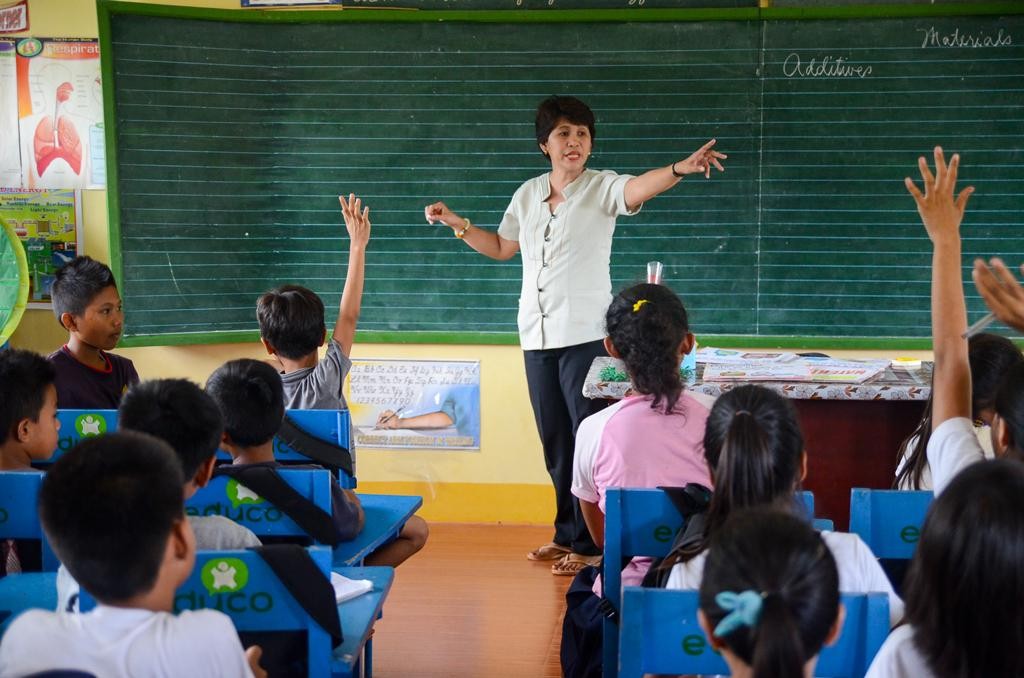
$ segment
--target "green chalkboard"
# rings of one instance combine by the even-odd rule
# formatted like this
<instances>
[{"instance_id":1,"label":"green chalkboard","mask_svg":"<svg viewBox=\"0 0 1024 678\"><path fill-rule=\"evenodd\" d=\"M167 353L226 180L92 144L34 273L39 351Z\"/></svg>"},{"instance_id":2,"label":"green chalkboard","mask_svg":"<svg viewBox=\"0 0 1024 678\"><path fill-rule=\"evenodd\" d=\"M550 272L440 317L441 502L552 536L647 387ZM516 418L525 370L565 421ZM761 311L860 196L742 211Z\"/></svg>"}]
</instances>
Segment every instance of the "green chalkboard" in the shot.
<instances>
[{"instance_id":1,"label":"green chalkboard","mask_svg":"<svg viewBox=\"0 0 1024 678\"><path fill-rule=\"evenodd\" d=\"M548 168L532 139L532 114L538 101L553 93L576 93L599 115L593 167L635 173L678 159L714 135L730 157L726 173L709 182L691 179L646 205L639 216L620 220L611 262L614 288L639 280L648 259L665 261L667 281L684 297L697 332L722 344L913 345L928 335L928 245L900 179L936 141L964 154L964 178L979 186L965 230L967 252L1024 258L1014 198L1023 194L1024 18L1007 5L971 6L980 16L949 16L962 6L818 10L777 9L416 12L351 10L314 12L211 11L102 1L100 19L107 114L111 247L127 308L127 344L190 343L253 339L257 294L283 281L307 284L336 306L345 274L347 243L335 196L352 191L364 197L373 219L360 340L513 343L521 269L517 262L492 262L471 251L445 228L423 223L422 206L439 198L481 225L496 225L517 185ZM978 47L941 44L975 39Z\"/></svg>"}]
</instances>

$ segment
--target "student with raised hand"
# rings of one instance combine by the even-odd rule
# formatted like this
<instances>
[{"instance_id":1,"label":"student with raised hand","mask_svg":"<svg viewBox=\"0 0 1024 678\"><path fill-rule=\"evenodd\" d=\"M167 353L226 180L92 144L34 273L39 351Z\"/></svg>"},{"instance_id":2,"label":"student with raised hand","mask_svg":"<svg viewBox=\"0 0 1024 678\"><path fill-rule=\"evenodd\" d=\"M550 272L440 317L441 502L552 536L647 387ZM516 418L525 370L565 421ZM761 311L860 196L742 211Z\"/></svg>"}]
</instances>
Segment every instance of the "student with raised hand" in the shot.
<instances>
[{"instance_id":1,"label":"student with raised hand","mask_svg":"<svg viewBox=\"0 0 1024 678\"><path fill-rule=\"evenodd\" d=\"M880 649L868 671L868 678L932 678L1024 675L1024 614L1021 610L1024 589L1024 464L1008 460L993 460L973 465L956 476L930 506L910 568L906 588L906 623L893 631Z\"/></svg>"},{"instance_id":2,"label":"student with raised hand","mask_svg":"<svg viewBox=\"0 0 1024 678\"><path fill-rule=\"evenodd\" d=\"M182 492L184 480L180 464L167 444L142 433L121 432L85 440L56 462L43 479L38 508L43 529L58 558L98 602L96 609L77 616L41 610L28 610L9 624L0 646L0 675L13 678L60 670L74 670L111 678L174 676L222 678L266 675L259 667L260 649L255 646L245 653L230 618L215 609L172 613L175 592L190 575L195 563L195 542L189 521L185 520Z\"/></svg>"},{"instance_id":3,"label":"student with raised hand","mask_svg":"<svg viewBox=\"0 0 1024 678\"><path fill-rule=\"evenodd\" d=\"M992 258L988 265L981 259L975 260L972 275L976 287L989 309L1005 324L1024 333L1024 289L1000 258ZM1024 263L1020 270L1024 273Z\"/></svg>"},{"instance_id":4,"label":"student with raised hand","mask_svg":"<svg viewBox=\"0 0 1024 678\"><path fill-rule=\"evenodd\" d=\"M971 417L975 427L975 431L986 458L993 458L994 452L991 437L991 428L995 414L995 400L997 391L1005 376L1012 367L1024 361L1021 350L1008 338L996 334L982 333L969 337L968 342L968 357L972 382ZM926 451L932 432L932 403L929 397L922 420L914 431L900 447L894 488L902 490L933 490L933 484Z\"/></svg>"},{"instance_id":5,"label":"student with raised hand","mask_svg":"<svg viewBox=\"0 0 1024 678\"><path fill-rule=\"evenodd\" d=\"M766 509L739 511L728 519L713 537L700 588L698 620L713 648L722 653L733 677L774 678L812 677L821 648L836 641L840 633L845 613L839 597L839 577L835 559L820 535L805 521L790 514Z\"/></svg>"},{"instance_id":6,"label":"student with raised hand","mask_svg":"<svg viewBox=\"0 0 1024 678\"><path fill-rule=\"evenodd\" d=\"M693 517L705 521L698 538L675 559L667 557L660 567L672 567L665 587L683 589L699 588L713 538L731 514L740 508L771 507L790 512L808 522L804 507L794 495L806 475L806 454L801 430L792 404L781 395L760 386L744 385L725 393L716 400L707 422L704 439L704 449L715 489L707 513ZM856 534L822 531L822 538L834 556L839 568L840 591L853 593L872 592L886 593L889 599L891 624L897 623L903 615L903 604L869 547Z\"/></svg>"},{"instance_id":7,"label":"student with raised hand","mask_svg":"<svg viewBox=\"0 0 1024 678\"><path fill-rule=\"evenodd\" d=\"M960 157L955 153L947 166L942 149L934 148L935 174L931 172L924 156L918 159L924 187L923 194L908 176L905 181L933 245L931 303L934 360L932 394L932 434L927 446L927 453L935 494L940 493L955 475L970 465L984 460L985 456L975 434L971 414L971 377L966 339L967 319L961 272L962 249L959 228L973 187L968 187L954 196ZM995 456L1009 455L1024 461L1024 365L1019 364L1009 370L997 391L991 430Z\"/></svg>"},{"instance_id":8,"label":"student with raised hand","mask_svg":"<svg viewBox=\"0 0 1024 678\"><path fill-rule=\"evenodd\" d=\"M556 504L553 540L527 553L527 559L545 561L572 558L573 562L551 568L554 574L572 574L580 560L599 556L572 492L574 437L581 421L607 404L581 395L583 383L593 358L604 355L602 319L611 300L610 255L617 217L635 215L645 201L673 188L689 175L710 176L712 167L724 172L721 162L727 156L714 148L714 138L681 160L634 176L587 168L596 133L594 112L582 101L571 96L551 96L540 103L535 114L535 139L551 170L524 183L515 191L496 231L480 228L439 201L424 207L427 223L442 223L451 229L455 237L485 256L506 261L521 251L523 268L518 324L530 398L547 468L554 487Z\"/></svg>"},{"instance_id":9,"label":"student with raised hand","mask_svg":"<svg viewBox=\"0 0 1024 678\"><path fill-rule=\"evenodd\" d=\"M622 359L635 390L633 394L582 421L576 437L572 492L578 499L585 520L596 545L603 547L606 491L610 487L633 487L684 486L690 482L710 487L711 479L703 448L705 426L714 398L685 390L680 373L680 360L695 346L683 303L670 288L656 284L638 284L618 292L606 314L607 336L603 343L611 356ZM623 585L639 585L650 565L651 558L635 558L623 572ZM576 563L570 560L562 563L567 568ZM593 589L600 596L600 580Z\"/></svg>"}]
</instances>

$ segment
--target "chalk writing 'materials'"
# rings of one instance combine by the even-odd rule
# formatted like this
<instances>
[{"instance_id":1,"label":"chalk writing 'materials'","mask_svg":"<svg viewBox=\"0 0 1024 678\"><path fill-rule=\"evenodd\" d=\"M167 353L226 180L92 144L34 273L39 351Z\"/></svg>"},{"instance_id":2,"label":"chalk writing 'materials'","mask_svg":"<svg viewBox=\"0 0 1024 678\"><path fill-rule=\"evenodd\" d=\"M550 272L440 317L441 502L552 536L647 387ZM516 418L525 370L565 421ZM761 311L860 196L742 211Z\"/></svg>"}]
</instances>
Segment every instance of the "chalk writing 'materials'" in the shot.
<instances>
[{"instance_id":1,"label":"chalk writing 'materials'","mask_svg":"<svg viewBox=\"0 0 1024 678\"><path fill-rule=\"evenodd\" d=\"M799 54L791 53L783 63L783 72L786 78L795 76L806 77L819 77L862 78L872 75L872 66L868 65L852 64L844 57L827 56L819 58L813 58L804 63Z\"/></svg>"},{"instance_id":2,"label":"chalk writing 'materials'","mask_svg":"<svg viewBox=\"0 0 1024 678\"><path fill-rule=\"evenodd\" d=\"M951 33L941 33L933 26L926 29L917 29L917 31L924 34L921 47L975 48L1008 46L1013 44L1011 35L1000 29L995 34L983 31L975 33L961 32L958 27Z\"/></svg>"}]
</instances>

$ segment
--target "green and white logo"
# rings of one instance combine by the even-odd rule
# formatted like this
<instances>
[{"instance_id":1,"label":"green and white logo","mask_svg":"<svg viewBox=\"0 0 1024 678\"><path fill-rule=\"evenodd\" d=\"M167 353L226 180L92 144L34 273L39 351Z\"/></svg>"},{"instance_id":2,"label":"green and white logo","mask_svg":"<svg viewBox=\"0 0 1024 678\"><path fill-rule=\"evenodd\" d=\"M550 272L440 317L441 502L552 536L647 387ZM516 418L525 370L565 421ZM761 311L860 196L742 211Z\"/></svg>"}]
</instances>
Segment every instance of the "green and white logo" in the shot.
<instances>
[{"instance_id":1,"label":"green and white logo","mask_svg":"<svg viewBox=\"0 0 1024 678\"><path fill-rule=\"evenodd\" d=\"M236 592L244 588L248 581L249 575L247 567L243 561L237 558L214 558L207 562L203 567L201 574L201 581L209 594L230 593Z\"/></svg>"},{"instance_id":2,"label":"green and white logo","mask_svg":"<svg viewBox=\"0 0 1024 678\"><path fill-rule=\"evenodd\" d=\"M238 483L235 479L229 479L226 484L226 496L231 501L233 508L237 508L241 505L251 505L264 503L264 499L247 487Z\"/></svg>"},{"instance_id":3,"label":"green and white logo","mask_svg":"<svg viewBox=\"0 0 1024 678\"><path fill-rule=\"evenodd\" d=\"M75 420L75 430L81 438L97 436L105 434L107 430L106 420L101 415L94 413L86 413L78 416Z\"/></svg>"}]
</instances>

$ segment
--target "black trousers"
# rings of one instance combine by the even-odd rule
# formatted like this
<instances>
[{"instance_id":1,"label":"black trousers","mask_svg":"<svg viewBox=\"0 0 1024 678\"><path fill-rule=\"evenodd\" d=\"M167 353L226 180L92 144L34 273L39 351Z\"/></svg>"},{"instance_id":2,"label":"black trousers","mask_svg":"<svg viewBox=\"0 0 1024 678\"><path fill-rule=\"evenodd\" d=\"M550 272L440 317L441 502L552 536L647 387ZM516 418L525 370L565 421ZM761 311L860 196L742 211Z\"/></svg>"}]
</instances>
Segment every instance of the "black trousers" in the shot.
<instances>
[{"instance_id":1,"label":"black trousers","mask_svg":"<svg viewBox=\"0 0 1024 678\"><path fill-rule=\"evenodd\" d=\"M583 555L598 555L601 551L594 544L581 513L578 501L571 491L576 430L583 419L607 406L608 402L601 399L590 399L582 396L582 387L589 368L595 357L607 355L601 340L562 348L523 351L529 392L538 430L542 443L546 466L553 483L556 497L555 533L553 541Z\"/></svg>"}]
</instances>

